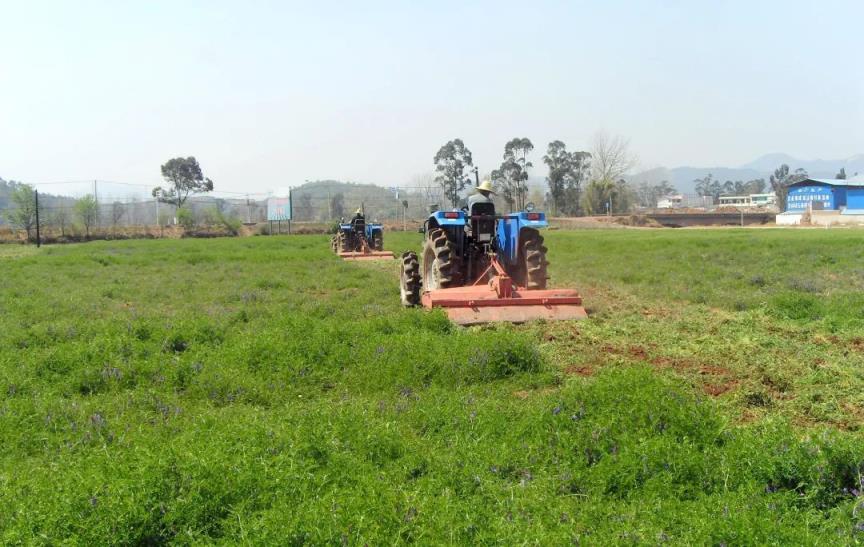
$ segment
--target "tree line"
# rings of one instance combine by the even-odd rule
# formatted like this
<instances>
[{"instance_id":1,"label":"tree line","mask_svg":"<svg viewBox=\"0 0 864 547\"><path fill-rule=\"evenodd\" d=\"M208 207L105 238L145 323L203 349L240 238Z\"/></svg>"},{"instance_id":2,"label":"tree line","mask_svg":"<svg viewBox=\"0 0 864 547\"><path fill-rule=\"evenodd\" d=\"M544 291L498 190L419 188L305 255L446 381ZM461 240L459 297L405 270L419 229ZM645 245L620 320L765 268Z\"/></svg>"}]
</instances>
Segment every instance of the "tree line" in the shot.
<instances>
[{"instance_id":1,"label":"tree line","mask_svg":"<svg viewBox=\"0 0 864 547\"><path fill-rule=\"evenodd\" d=\"M700 196L709 197L716 203L721 196L758 194L766 192L769 188L775 194L777 203L781 210L785 210L789 185L808 179L809 175L805 169L799 168L793 170L786 164L781 164L770 176L767 185L764 178L755 179L745 182L728 180L722 183L713 177L710 173L701 179L695 179L696 191ZM845 168L841 168L834 179L846 179Z\"/></svg>"},{"instance_id":2,"label":"tree line","mask_svg":"<svg viewBox=\"0 0 864 547\"><path fill-rule=\"evenodd\" d=\"M126 205L116 200L104 208L92 193L78 199L42 195L38 201L35 187L26 183L0 181L5 192L3 218L12 226L25 232L28 241L34 240L38 216L40 224L56 228L62 237L66 237L73 228L79 228L89 240L93 231L103 220L107 220L114 232L126 211ZM193 215L186 205L188 198L194 194L213 191L213 182L204 176L195 157L173 158L161 166L162 176L168 184L164 187L157 187L151 193L158 202L175 205L177 222L188 228L196 223ZM233 231L239 229L239 220L228 218L218 209L215 214L218 221Z\"/></svg>"},{"instance_id":3,"label":"tree line","mask_svg":"<svg viewBox=\"0 0 864 547\"><path fill-rule=\"evenodd\" d=\"M547 168L545 202L552 215L568 216L627 213L635 206L654 208L665 197L678 192L666 179L657 183L643 182L635 186L626 181L626 174L636 165L636 158L630 151L628 141L621 137L610 137L602 133L595 136L591 151L568 151L566 144L559 140L549 142L542 159ZM511 210L523 210L527 202L529 173L534 166L528 157L535 147L529 138L517 137L505 142L501 164L486 176L495 186L500 197ZM792 170L785 163L777 168L767 181L763 178L722 182L711 174L695 180L697 194L710 199L716 204L721 196L759 194L771 191L776 195L778 205L784 210L788 186L809 177L805 169ZM433 157L435 180L453 207L457 207L461 194L473 183L471 175L478 179L478 170L473 161L473 155L463 141L457 138L445 143ZM834 178L846 179L845 169L841 169Z\"/></svg>"},{"instance_id":4,"label":"tree line","mask_svg":"<svg viewBox=\"0 0 864 547\"><path fill-rule=\"evenodd\" d=\"M757 194L764 193L766 188L766 182L764 178L754 179L746 182L729 180L722 182L709 173L702 178L695 179L695 190L698 195L704 197L711 197L715 204L721 196L727 196Z\"/></svg>"},{"instance_id":5,"label":"tree line","mask_svg":"<svg viewBox=\"0 0 864 547\"><path fill-rule=\"evenodd\" d=\"M27 241L34 241L37 221L37 216L41 216L40 224L56 226L64 238L75 223L82 227L88 238L99 217L99 205L94 196L88 195L80 199L74 200L72 207L52 207L49 214L44 201L37 206L36 191L32 185L21 183L13 183L8 198L9 208L4 211L4 219L11 225L26 232Z\"/></svg>"},{"instance_id":6,"label":"tree line","mask_svg":"<svg viewBox=\"0 0 864 547\"><path fill-rule=\"evenodd\" d=\"M574 216L583 214L591 215L629 211L640 199L639 193L627 183L623 176L636 164L636 157L631 153L627 139L599 134L595 137L591 151L568 151L566 144L559 140L550 142L542 159L548 170L545 200L553 215ZM499 195L511 210L523 210L527 202L529 173L534 166L527 156L535 149L532 141L525 137L514 137L504 144L501 165L490 171L487 178L493 183ZM435 175L434 179L453 207L457 207L462 193L479 178L478 169L473 162L473 155L461 138L456 138L442 145L434 157ZM654 193L671 189L665 182L665 187L651 187Z\"/></svg>"}]
</instances>

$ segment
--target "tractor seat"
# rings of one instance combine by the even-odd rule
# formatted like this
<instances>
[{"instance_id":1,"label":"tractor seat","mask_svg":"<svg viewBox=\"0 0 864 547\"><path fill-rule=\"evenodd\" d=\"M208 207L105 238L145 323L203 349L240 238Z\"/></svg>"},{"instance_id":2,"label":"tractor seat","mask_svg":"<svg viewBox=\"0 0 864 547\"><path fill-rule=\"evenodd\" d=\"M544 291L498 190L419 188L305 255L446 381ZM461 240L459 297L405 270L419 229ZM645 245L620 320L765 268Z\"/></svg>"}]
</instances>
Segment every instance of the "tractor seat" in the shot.
<instances>
[{"instance_id":1,"label":"tractor seat","mask_svg":"<svg viewBox=\"0 0 864 547\"><path fill-rule=\"evenodd\" d=\"M470 212L471 216L495 216L495 210L494 203L486 202L478 202L471 205L471 210Z\"/></svg>"},{"instance_id":2,"label":"tractor seat","mask_svg":"<svg viewBox=\"0 0 864 547\"><path fill-rule=\"evenodd\" d=\"M481 242L491 242L495 231L495 208L493 203L485 202L479 202L471 205L470 216L471 214L470 228L470 232L476 241ZM490 217L488 218L473 218L475 217Z\"/></svg>"}]
</instances>

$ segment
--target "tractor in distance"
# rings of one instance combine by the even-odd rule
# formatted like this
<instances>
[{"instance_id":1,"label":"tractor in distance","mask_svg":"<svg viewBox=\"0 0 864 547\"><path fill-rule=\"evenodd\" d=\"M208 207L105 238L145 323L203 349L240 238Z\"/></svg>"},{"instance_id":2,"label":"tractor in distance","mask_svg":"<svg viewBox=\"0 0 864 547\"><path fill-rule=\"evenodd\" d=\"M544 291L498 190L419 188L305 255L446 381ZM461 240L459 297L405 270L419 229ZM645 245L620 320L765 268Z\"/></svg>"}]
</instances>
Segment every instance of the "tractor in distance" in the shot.
<instances>
[{"instance_id":1,"label":"tractor in distance","mask_svg":"<svg viewBox=\"0 0 864 547\"><path fill-rule=\"evenodd\" d=\"M379 223L367 223L364 216L358 213L349 223L340 222L337 232L331 238L331 249L345 260L373 260L392 259L396 256L390 251L383 251L383 226Z\"/></svg>"}]
</instances>

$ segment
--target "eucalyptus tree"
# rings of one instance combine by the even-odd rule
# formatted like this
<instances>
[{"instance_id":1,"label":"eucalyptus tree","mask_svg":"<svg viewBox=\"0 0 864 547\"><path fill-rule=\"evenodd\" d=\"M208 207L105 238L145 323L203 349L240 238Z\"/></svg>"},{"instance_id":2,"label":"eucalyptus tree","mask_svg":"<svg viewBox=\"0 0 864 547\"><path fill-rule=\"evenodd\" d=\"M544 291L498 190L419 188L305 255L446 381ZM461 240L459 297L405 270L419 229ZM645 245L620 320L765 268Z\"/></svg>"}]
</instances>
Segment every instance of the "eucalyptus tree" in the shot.
<instances>
[{"instance_id":1,"label":"eucalyptus tree","mask_svg":"<svg viewBox=\"0 0 864 547\"><path fill-rule=\"evenodd\" d=\"M454 208L458 206L459 194L468 184L466 173L473 165L473 160L471 152L465 145L463 141L457 138L446 143L438 150L433 159L436 174L435 181L442 189Z\"/></svg>"}]
</instances>

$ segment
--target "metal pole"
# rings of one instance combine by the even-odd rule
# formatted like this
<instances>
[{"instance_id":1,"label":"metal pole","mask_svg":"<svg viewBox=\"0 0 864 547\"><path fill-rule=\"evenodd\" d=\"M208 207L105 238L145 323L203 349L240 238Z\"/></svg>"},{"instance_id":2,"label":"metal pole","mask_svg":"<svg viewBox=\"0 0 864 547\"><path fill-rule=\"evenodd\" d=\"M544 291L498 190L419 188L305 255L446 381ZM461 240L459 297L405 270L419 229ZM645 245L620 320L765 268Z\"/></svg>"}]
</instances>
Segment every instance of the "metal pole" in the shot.
<instances>
[{"instance_id":1,"label":"metal pole","mask_svg":"<svg viewBox=\"0 0 864 547\"><path fill-rule=\"evenodd\" d=\"M94 223L98 227L99 209L98 197L97 184L97 180L94 179L93 184L93 193L94 201L96 204L96 217Z\"/></svg>"},{"instance_id":2,"label":"metal pole","mask_svg":"<svg viewBox=\"0 0 864 547\"><path fill-rule=\"evenodd\" d=\"M34 190L35 199L35 203L36 211L35 209L36 223L36 238L37 248L41 247L40 221L39 216L39 209L38 190Z\"/></svg>"}]
</instances>

